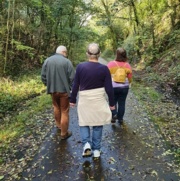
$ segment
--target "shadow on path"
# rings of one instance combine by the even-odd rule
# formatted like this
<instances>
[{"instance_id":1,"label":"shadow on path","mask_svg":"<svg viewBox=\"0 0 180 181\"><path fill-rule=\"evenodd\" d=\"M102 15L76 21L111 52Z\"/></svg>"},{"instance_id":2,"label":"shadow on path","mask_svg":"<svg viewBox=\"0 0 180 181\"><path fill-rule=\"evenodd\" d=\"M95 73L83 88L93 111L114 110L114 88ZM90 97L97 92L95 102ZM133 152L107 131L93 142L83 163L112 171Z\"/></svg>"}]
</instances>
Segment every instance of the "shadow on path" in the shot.
<instances>
[{"instance_id":1,"label":"shadow on path","mask_svg":"<svg viewBox=\"0 0 180 181\"><path fill-rule=\"evenodd\" d=\"M77 113L76 108L70 110L70 129L73 133L72 137L65 141L61 141L59 137L60 135L55 126L42 144L38 154L35 157L29 164L22 174L21 181L27 180L40 181L72 181L76 180L81 181L111 181L109 180L118 181L120 180L125 181L139 181L143 180L150 181L178 181L180 178L176 172L177 171L172 159L167 154L163 139L157 132L152 122L150 122L148 117L143 108L139 105L131 91L130 92L127 99L125 121L126 126L122 128L117 124L104 126L102 145L102 151L101 158L94 160L92 157L88 158L82 158L82 147L79 132Z\"/></svg>"}]
</instances>

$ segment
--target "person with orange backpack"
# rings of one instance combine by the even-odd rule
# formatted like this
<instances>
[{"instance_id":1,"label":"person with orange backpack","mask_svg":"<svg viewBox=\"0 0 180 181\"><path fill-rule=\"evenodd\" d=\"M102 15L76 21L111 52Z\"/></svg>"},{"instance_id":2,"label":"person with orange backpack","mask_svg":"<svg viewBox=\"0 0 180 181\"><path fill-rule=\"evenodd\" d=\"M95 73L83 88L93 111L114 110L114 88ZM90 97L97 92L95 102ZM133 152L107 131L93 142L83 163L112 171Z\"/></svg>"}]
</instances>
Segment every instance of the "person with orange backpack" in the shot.
<instances>
[{"instance_id":1,"label":"person with orange backpack","mask_svg":"<svg viewBox=\"0 0 180 181\"><path fill-rule=\"evenodd\" d=\"M114 99L116 107L116 109L114 110L112 110L112 118L111 123L115 123L117 118L119 124L122 125L123 125L124 121L123 119L125 112L125 104L129 89L130 85L132 81L132 70L131 65L127 62L128 60L126 50L123 48L117 48L116 52L116 56L115 60L109 62L107 65L110 71L112 79L112 83L114 92Z\"/></svg>"}]
</instances>

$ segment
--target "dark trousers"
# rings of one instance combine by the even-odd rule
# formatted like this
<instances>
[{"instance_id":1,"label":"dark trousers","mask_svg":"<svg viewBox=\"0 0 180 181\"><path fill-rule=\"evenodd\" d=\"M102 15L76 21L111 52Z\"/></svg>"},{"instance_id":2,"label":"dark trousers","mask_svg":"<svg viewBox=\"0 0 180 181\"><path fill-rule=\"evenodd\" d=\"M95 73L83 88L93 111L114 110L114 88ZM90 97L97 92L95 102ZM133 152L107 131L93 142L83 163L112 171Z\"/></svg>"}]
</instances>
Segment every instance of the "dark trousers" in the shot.
<instances>
[{"instance_id":1,"label":"dark trousers","mask_svg":"<svg viewBox=\"0 0 180 181\"><path fill-rule=\"evenodd\" d=\"M114 99L116 107L116 109L114 110L112 110L112 116L116 115L117 113L117 118L119 122L122 122L123 120L124 115L125 111L125 107L126 99L128 94L129 88L114 88Z\"/></svg>"}]
</instances>

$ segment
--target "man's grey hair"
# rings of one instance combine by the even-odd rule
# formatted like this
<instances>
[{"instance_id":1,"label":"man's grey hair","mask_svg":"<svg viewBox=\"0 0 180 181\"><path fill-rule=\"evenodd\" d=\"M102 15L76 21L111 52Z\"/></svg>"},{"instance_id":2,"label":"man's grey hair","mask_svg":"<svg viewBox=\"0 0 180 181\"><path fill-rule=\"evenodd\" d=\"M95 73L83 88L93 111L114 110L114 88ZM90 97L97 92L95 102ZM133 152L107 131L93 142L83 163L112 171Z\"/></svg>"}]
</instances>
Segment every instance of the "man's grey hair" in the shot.
<instances>
[{"instance_id":1,"label":"man's grey hair","mask_svg":"<svg viewBox=\"0 0 180 181\"><path fill-rule=\"evenodd\" d=\"M91 58L98 58L99 57L101 52L100 51L99 45L96 43L91 43L88 45L87 52L87 56Z\"/></svg>"},{"instance_id":2,"label":"man's grey hair","mask_svg":"<svg viewBox=\"0 0 180 181\"><path fill-rule=\"evenodd\" d=\"M67 48L65 46L61 45L57 47L56 52L57 53L61 53L65 51L67 52Z\"/></svg>"}]
</instances>

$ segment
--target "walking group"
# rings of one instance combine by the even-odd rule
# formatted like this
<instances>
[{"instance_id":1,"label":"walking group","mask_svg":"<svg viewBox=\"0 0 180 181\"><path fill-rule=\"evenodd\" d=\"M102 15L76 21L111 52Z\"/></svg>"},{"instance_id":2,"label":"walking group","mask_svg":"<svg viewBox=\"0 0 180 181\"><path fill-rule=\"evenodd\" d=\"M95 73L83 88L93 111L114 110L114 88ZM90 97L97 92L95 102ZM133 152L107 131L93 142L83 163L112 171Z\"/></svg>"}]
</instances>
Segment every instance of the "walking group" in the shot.
<instances>
[{"instance_id":1,"label":"walking group","mask_svg":"<svg viewBox=\"0 0 180 181\"><path fill-rule=\"evenodd\" d=\"M72 132L68 130L69 126L69 113L70 105L73 109L77 104L78 121L80 130L80 135L82 140L83 150L82 156L85 157L92 156L96 158L100 157L101 149L101 143L103 130L103 126L110 123L114 124L117 120L120 125L124 125L123 118L125 111L125 105L126 99L132 80L132 70L128 60L126 50L122 48L118 48L116 51L116 56L114 60L109 62L107 66L98 62L101 52L98 43L92 43L88 45L86 53L88 61L78 64L75 71L71 62L67 57L67 48L64 46L57 46L56 53L45 60L42 67L41 76L42 81L47 88L47 93L51 95L56 126L61 135L61 140L65 140L72 136Z\"/></svg>"}]
</instances>

